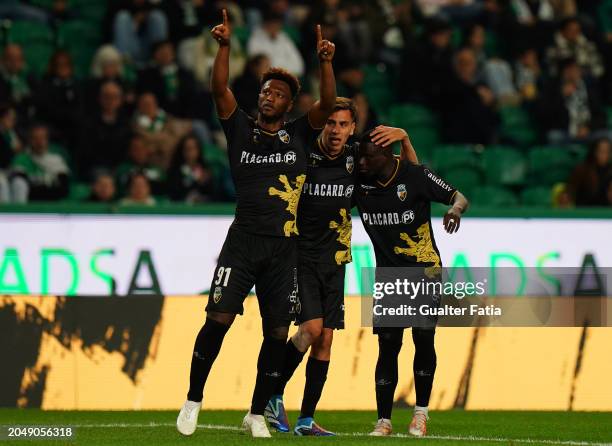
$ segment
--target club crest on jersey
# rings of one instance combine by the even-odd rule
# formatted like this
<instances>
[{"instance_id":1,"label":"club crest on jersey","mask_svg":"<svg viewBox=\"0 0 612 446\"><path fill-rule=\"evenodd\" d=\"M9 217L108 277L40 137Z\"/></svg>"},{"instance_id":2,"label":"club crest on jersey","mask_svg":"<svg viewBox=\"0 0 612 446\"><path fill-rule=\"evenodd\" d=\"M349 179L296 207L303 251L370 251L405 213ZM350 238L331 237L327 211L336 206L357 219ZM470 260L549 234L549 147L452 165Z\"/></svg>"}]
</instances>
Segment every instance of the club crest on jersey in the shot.
<instances>
[{"instance_id":1,"label":"club crest on jersey","mask_svg":"<svg viewBox=\"0 0 612 446\"><path fill-rule=\"evenodd\" d=\"M413 222L415 217L414 211L412 210L408 210L402 213L402 223L407 224L409 224Z\"/></svg>"},{"instance_id":2,"label":"club crest on jersey","mask_svg":"<svg viewBox=\"0 0 612 446\"><path fill-rule=\"evenodd\" d=\"M406 187L405 184L399 184L397 187L397 194L398 198L402 201L404 201L407 195Z\"/></svg>"},{"instance_id":3,"label":"club crest on jersey","mask_svg":"<svg viewBox=\"0 0 612 446\"><path fill-rule=\"evenodd\" d=\"M213 297L214 303L219 303L222 297L222 289L220 286L216 286L218 287L215 287Z\"/></svg>"},{"instance_id":4,"label":"club crest on jersey","mask_svg":"<svg viewBox=\"0 0 612 446\"><path fill-rule=\"evenodd\" d=\"M285 163L291 165L295 163L296 159L296 153L293 151L289 151L284 154L283 159Z\"/></svg>"},{"instance_id":5,"label":"club crest on jersey","mask_svg":"<svg viewBox=\"0 0 612 446\"><path fill-rule=\"evenodd\" d=\"M254 144L258 144L260 139L260 133L259 129L255 128L254 127L253 132L252 140Z\"/></svg>"},{"instance_id":6,"label":"club crest on jersey","mask_svg":"<svg viewBox=\"0 0 612 446\"><path fill-rule=\"evenodd\" d=\"M352 195L354 188L354 186L352 185L348 185L346 188L345 192L345 196L348 198L350 198Z\"/></svg>"},{"instance_id":7,"label":"club crest on jersey","mask_svg":"<svg viewBox=\"0 0 612 446\"><path fill-rule=\"evenodd\" d=\"M353 156L347 156L346 161L346 169L349 174L350 174L353 172L354 166L354 160Z\"/></svg>"},{"instance_id":8,"label":"club crest on jersey","mask_svg":"<svg viewBox=\"0 0 612 446\"><path fill-rule=\"evenodd\" d=\"M279 131L278 132L278 136L281 141L286 144L288 144L290 141L290 137L286 130L281 130Z\"/></svg>"}]
</instances>

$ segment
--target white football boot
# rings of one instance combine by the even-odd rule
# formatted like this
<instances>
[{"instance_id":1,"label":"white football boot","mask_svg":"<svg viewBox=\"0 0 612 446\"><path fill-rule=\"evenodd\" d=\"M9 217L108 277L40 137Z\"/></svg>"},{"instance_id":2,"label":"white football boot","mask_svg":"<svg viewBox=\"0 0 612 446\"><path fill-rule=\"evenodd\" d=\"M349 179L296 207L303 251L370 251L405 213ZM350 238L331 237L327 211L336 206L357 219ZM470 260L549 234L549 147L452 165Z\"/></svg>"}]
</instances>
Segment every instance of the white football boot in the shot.
<instances>
[{"instance_id":1,"label":"white football boot","mask_svg":"<svg viewBox=\"0 0 612 446\"><path fill-rule=\"evenodd\" d=\"M245 416L242 423L242 427L245 431L249 433L255 438L270 438L271 436L267 426L263 415L255 415L248 412Z\"/></svg>"},{"instance_id":2,"label":"white football boot","mask_svg":"<svg viewBox=\"0 0 612 446\"><path fill-rule=\"evenodd\" d=\"M182 434L187 436L192 435L195 431L197 426L198 416L199 412L201 408L201 402L195 402L187 400L181 409L177 419L177 430Z\"/></svg>"}]
</instances>

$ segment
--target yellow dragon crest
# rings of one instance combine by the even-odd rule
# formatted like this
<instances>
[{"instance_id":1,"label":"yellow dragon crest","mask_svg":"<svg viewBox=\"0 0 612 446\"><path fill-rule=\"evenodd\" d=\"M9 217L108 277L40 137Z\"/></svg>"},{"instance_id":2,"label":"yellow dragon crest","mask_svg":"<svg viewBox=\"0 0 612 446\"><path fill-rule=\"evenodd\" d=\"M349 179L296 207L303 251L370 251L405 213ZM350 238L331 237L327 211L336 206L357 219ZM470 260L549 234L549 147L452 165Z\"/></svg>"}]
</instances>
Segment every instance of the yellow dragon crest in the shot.
<instances>
[{"instance_id":1,"label":"yellow dragon crest","mask_svg":"<svg viewBox=\"0 0 612 446\"><path fill-rule=\"evenodd\" d=\"M351 239L352 227L350 218L347 215L347 210L343 208L339 211L341 218L341 222L339 223L333 220L329 222L329 229L335 229L338 234L337 241L348 249L345 250L340 250L335 253L335 260L338 265L351 262Z\"/></svg>"},{"instance_id":2,"label":"yellow dragon crest","mask_svg":"<svg viewBox=\"0 0 612 446\"><path fill-rule=\"evenodd\" d=\"M279 180L284 186L284 192L274 187L270 187L268 190L269 196L277 196L287 203L287 207L285 208L293 217L284 223L284 233L286 237L290 237L293 234L298 234L298 229L296 223L296 217L298 204L303 185L305 181L306 175L298 175L294 183L295 187L293 187L286 175L280 175Z\"/></svg>"},{"instance_id":3,"label":"yellow dragon crest","mask_svg":"<svg viewBox=\"0 0 612 446\"><path fill-rule=\"evenodd\" d=\"M430 231L429 223L425 223L417 229L417 237L418 241L415 242L407 233L400 233L400 239L405 241L408 246L407 248L395 246L394 249L394 254L402 254L411 257L415 257L417 262L421 263L433 263L433 266L425 269L425 272L428 277L433 277L439 270L441 266L440 259L438 255L433 248Z\"/></svg>"}]
</instances>

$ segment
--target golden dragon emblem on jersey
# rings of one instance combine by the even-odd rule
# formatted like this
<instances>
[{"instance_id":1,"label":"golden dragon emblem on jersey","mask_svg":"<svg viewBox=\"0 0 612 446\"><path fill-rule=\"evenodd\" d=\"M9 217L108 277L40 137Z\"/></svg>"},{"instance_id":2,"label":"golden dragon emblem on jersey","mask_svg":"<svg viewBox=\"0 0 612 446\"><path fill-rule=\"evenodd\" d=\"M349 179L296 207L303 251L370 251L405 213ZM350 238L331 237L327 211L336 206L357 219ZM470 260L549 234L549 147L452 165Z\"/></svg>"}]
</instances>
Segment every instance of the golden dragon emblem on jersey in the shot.
<instances>
[{"instance_id":1,"label":"golden dragon emblem on jersey","mask_svg":"<svg viewBox=\"0 0 612 446\"><path fill-rule=\"evenodd\" d=\"M285 222L284 227L284 233L286 237L290 237L293 234L298 234L298 229L296 223L296 217L298 204L303 185L305 181L306 175L301 175L297 176L295 182L293 182L295 187L292 187L292 182L288 179L286 175L280 175L279 180L284 186L284 191L278 189L274 187L270 187L268 190L269 196L277 196L287 203L287 207L285 209L292 215L292 219Z\"/></svg>"},{"instance_id":2,"label":"golden dragon emblem on jersey","mask_svg":"<svg viewBox=\"0 0 612 446\"><path fill-rule=\"evenodd\" d=\"M394 247L394 253L399 255L400 254L416 258L416 261L420 263L433 263L433 267L425 268L425 272L428 277L432 278L439 273L441 266L439 255L434 250L431 238L429 223L425 223L417 229L417 237L418 241L414 241L407 233L400 233L400 239L405 241L409 247Z\"/></svg>"},{"instance_id":3,"label":"golden dragon emblem on jersey","mask_svg":"<svg viewBox=\"0 0 612 446\"><path fill-rule=\"evenodd\" d=\"M339 212L341 217L341 222L339 223L333 220L329 222L329 229L335 229L338 234L337 241L348 249L345 250L338 250L335 254L335 260L338 265L351 262L351 239L352 229L351 220L348 216L346 208L342 208Z\"/></svg>"}]
</instances>

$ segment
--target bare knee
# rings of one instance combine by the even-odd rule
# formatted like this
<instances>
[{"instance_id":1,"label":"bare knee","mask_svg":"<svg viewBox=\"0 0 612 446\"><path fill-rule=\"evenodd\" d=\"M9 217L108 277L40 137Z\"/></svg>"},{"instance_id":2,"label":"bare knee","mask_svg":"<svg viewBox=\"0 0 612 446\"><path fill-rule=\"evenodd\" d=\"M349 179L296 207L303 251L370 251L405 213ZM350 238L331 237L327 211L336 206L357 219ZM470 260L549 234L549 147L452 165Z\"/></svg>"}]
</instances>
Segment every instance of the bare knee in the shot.
<instances>
[{"instance_id":1,"label":"bare knee","mask_svg":"<svg viewBox=\"0 0 612 446\"><path fill-rule=\"evenodd\" d=\"M323 328L321 334L317 340L313 343L310 356L318 360L325 361L329 361L331 356L331 349L333 338L333 329L327 328Z\"/></svg>"},{"instance_id":2,"label":"bare knee","mask_svg":"<svg viewBox=\"0 0 612 446\"><path fill-rule=\"evenodd\" d=\"M228 313L224 313L212 311L208 311L210 312L207 312L207 318L215 321L219 323L227 326L231 326L235 319L236 315L234 314Z\"/></svg>"},{"instance_id":3,"label":"bare knee","mask_svg":"<svg viewBox=\"0 0 612 446\"><path fill-rule=\"evenodd\" d=\"M299 350L303 352L307 350L321 335L323 327L322 326L322 319L315 319L302 323L299 327L298 332L294 335L293 340L296 347Z\"/></svg>"}]
</instances>

